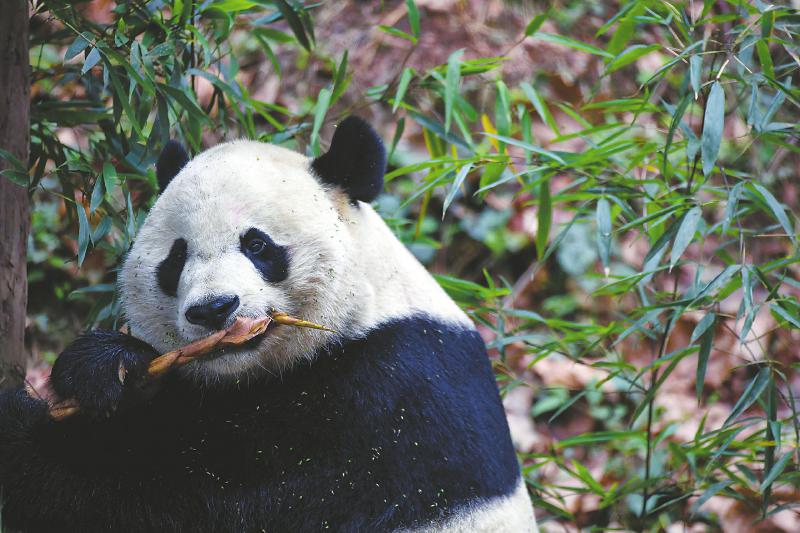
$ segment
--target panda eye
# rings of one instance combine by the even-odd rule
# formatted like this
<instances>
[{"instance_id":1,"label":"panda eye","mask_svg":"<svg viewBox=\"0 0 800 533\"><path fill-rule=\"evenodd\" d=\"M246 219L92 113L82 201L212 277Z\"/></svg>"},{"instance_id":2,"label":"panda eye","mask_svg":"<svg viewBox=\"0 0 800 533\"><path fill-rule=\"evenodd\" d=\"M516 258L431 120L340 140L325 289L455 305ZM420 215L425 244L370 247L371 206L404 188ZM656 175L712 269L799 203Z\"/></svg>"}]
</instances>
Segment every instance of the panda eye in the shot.
<instances>
[{"instance_id":1,"label":"panda eye","mask_svg":"<svg viewBox=\"0 0 800 533\"><path fill-rule=\"evenodd\" d=\"M255 238L250 240L247 244L246 248L248 252L254 255L257 255L264 251L268 244L263 240L259 238Z\"/></svg>"}]
</instances>

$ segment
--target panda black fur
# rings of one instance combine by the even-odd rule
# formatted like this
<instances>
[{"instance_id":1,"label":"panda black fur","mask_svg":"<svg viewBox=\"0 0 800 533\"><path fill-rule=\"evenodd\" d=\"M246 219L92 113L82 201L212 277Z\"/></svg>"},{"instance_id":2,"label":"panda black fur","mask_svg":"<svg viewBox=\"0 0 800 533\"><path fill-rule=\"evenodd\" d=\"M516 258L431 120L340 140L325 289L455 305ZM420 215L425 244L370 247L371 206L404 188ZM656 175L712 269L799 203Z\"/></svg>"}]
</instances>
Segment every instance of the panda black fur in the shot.
<instances>
[{"instance_id":1,"label":"panda black fur","mask_svg":"<svg viewBox=\"0 0 800 533\"><path fill-rule=\"evenodd\" d=\"M380 193L386 159L380 139L364 122L353 117L340 124L328 153L313 161L286 149L245 141L223 144L189 161L180 146L170 144L159 159L158 177L164 191L149 215L121 271L121 298L133 335L95 331L82 336L58 358L50 381L60 396L79 399L83 415L61 422L49 421L46 404L19 390L0 394L0 486L4 525L23 531L218 531L317 532L451 531L520 532L537 530L484 345L471 323L391 233L367 203ZM141 386L147 363L159 353L186 344L230 323L235 316L261 316L274 308L333 327L339 334L277 326L257 341L208 361L194 363L166 378L154 392Z\"/></svg>"}]
</instances>

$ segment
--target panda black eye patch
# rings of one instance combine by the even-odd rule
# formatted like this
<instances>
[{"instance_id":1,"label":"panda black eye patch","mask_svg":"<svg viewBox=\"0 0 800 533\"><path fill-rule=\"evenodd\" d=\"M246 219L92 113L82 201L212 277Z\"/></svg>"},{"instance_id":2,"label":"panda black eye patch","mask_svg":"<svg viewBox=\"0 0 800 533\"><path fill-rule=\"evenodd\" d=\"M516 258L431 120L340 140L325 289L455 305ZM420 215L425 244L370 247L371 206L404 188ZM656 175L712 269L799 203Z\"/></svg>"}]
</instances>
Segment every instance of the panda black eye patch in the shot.
<instances>
[{"instance_id":1,"label":"panda black eye patch","mask_svg":"<svg viewBox=\"0 0 800 533\"><path fill-rule=\"evenodd\" d=\"M168 255L157 267L157 275L158 285L165 294L171 296L176 296L179 279L185 264L187 255L187 243L184 239L180 238L174 241L172 246Z\"/></svg>"},{"instance_id":2,"label":"panda black eye patch","mask_svg":"<svg viewBox=\"0 0 800 533\"><path fill-rule=\"evenodd\" d=\"M288 253L287 248L276 243L266 234L256 228L250 228L240 237L240 250L253 264L267 282L279 282L285 280L288 276Z\"/></svg>"}]
</instances>

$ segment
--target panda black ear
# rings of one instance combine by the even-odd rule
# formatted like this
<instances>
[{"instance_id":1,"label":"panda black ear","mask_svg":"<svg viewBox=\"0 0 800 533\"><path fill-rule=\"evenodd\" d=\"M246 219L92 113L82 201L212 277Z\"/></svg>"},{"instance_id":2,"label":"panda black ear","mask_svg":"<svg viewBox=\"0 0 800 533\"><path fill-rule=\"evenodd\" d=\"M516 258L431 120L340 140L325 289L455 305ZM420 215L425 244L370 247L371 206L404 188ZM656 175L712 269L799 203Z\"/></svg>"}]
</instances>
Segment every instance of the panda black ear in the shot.
<instances>
[{"instance_id":1,"label":"panda black ear","mask_svg":"<svg viewBox=\"0 0 800 533\"><path fill-rule=\"evenodd\" d=\"M170 140L164 147L156 163L156 169L157 179L160 191L163 192L169 183L188 162L190 158L187 152L178 141Z\"/></svg>"},{"instance_id":2,"label":"panda black ear","mask_svg":"<svg viewBox=\"0 0 800 533\"><path fill-rule=\"evenodd\" d=\"M360 117L349 117L339 124L333 136L328 152L315 159L312 164L312 169L323 182L340 187L346 192L353 202L357 201L370 202L378 196L383 188L386 165L386 155L384 145L377 133Z\"/></svg>"}]
</instances>

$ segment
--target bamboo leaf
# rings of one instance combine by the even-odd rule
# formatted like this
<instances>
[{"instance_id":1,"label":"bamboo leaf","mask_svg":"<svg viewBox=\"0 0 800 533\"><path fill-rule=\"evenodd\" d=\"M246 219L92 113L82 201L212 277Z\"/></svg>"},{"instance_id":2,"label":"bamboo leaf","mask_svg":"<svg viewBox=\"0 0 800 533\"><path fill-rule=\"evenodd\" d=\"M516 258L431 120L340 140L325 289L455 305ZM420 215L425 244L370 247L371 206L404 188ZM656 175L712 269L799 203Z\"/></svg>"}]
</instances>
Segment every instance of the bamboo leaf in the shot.
<instances>
[{"instance_id":1,"label":"bamboo leaf","mask_svg":"<svg viewBox=\"0 0 800 533\"><path fill-rule=\"evenodd\" d=\"M350 79L347 75L348 55L348 51L345 50L334 79L331 100L331 104L337 101L349 84Z\"/></svg>"},{"instance_id":2,"label":"bamboo leaf","mask_svg":"<svg viewBox=\"0 0 800 533\"><path fill-rule=\"evenodd\" d=\"M690 344L695 342L709 330L709 328L712 328L715 322L716 318L716 314L712 311L706 314L698 323L692 333L690 340Z\"/></svg>"},{"instance_id":3,"label":"bamboo leaf","mask_svg":"<svg viewBox=\"0 0 800 533\"><path fill-rule=\"evenodd\" d=\"M80 33L67 49L65 53L64 60L66 62L85 50L91 42Z\"/></svg>"},{"instance_id":4,"label":"bamboo leaf","mask_svg":"<svg viewBox=\"0 0 800 533\"><path fill-rule=\"evenodd\" d=\"M701 84L701 70L703 62L703 55L695 54L690 57L690 80L695 99L697 98L700 92Z\"/></svg>"},{"instance_id":5,"label":"bamboo leaf","mask_svg":"<svg viewBox=\"0 0 800 533\"><path fill-rule=\"evenodd\" d=\"M405 95L408 88L410 82L413 76L413 72L411 68L407 67L403 71L400 78L395 96L394 101L392 108L392 113L396 112Z\"/></svg>"},{"instance_id":6,"label":"bamboo leaf","mask_svg":"<svg viewBox=\"0 0 800 533\"><path fill-rule=\"evenodd\" d=\"M748 385L733 408L730 414L722 426L724 428L728 427L736 418L756 401L765 389L769 381L770 370L766 367L762 367L758 373Z\"/></svg>"},{"instance_id":7,"label":"bamboo leaf","mask_svg":"<svg viewBox=\"0 0 800 533\"><path fill-rule=\"evenodd\" d=\"M468 163L459 170L443 203L442 214L442 219L444 219L447 209L454 199L467 176L473 166L472 163Z\"/></svg>"},{"instance_id":8,"label":"bamboo leaf","mask_svg":"<svg viewBox=\"0 0 800 533\"><path fill-rule=\"evenodd\" d=\"M755 182L751 184L762 196L778 221L786 232L793 244L797 245L797 236L782 204L776 199L772 193L760 184Z\"/></svg>"},{"instance_id":9,"label":"bamboo leaf","mask_svg":"<svg viewBox=\"0 0 800 533\"><path fill-rule=\"evenodd\" d=\"M90 204L90 214L93 214L97 208L102 202L105 195L104 180L99 177L95 182L91 197Z\"/></svg>"},{"instance_id":10,"label":"bamboo leaf","mask_svg":"<svg viewBox=\"0 0 800 533\"><path fill-rule=\"evenodd\" d=\"M314 156L319 156L321 152L319 141L319 133L329 107L332 92L331 94L331 88L327 87L320 91L314 111L314 118L310 140L310 142Z\"/></svg>"},{"instance_id":11,"label":"bamboo leaf","mask_svg":"<svg viewBox=\"0 0 800 533\"><path fill-rule=\"evenodd\" d=\"M766 491L784 470L791 459L793 455L793 452L787 452L777 461L775 463L769 471L761 484L760 489L762 493Z\"/></svg>"},{"instance_id":12,"label":"bamboo leaf","mask_svg":"<svg viewBox=\"0 0 800 533\"><path fill-rule=\"evenodd\" d=\"M733 479L725 479L725 480L715 483L708 487L694 503L691 509L691 514L695 514L699 510L701 506L718 493L729 486L733 483Z\"/></svg>"},{"instance_id":13,"label":"bamboo leaf","mask_svg":"<svg viewBox=\"0 0 800 533\"><path fill-rule=\"evenodd\" d=\"M552 205L549 179L546 179L541 182L539 189L538 204L538 211L537 215L538 221L536 237L536 242L537 258L541 261L544 256L548 241L552 218Z\"/></svg>"},{"instance_id":14,"label":"bamboo leaf","mask_svg":"<svg viewBox=\"0 0 800 533\"><path fill-rule=\"evenodd\" d=\"M406 0L406 4L408 12L409 25L411 29L414 36L418 38L420 35L420 18L419 11L416 5L414 0Z\"/></svg>"},{"instance_id":15,"label":"bamboo leaf","mask_svg":"<svg viewBox=\"0 0 800 533\"><path fill-rule=\"evenodd\" d=\"M536 33L547 19L550 14L551 8L548 8L547 11L536 16L530 21L526 27L524 32L526 36L530 36Z\"/></svg>"},{"instance_id":16,"label":"bamboo leaf","mask_svg":"<svg viewBox=\"0 0 800 533\"><path fill-rule=\"evenodd\" d=\"M672 118L667 136L663 155L662 168L662 173L666 175L666 171L670 147L672 143L676 129L681 123L683 116L691 101L690 96L686 93L672 114Z\"/></svg>"},{"instance_id":17,"label":"bamboo leaf","mask_svg":"<svg viewBox=\"0 0 800 533\"><path fill-rule=\"evenodd\" d=\"M460 81L460 68L461 60L464 50L460 49L452 53L448 58L445 82L445 120L444 129L445 133L449 132L450 126L452 119L454 102L457 95Z\"/></svg>"},{"instance_id":18,"label":"bamboo leaf","mask_svg":"<svg viewBox=\"0 0 800 533\"><path fill-rule=\"evenodd\" d=\"M88 249L90 237L90 228L84 206L80 203L76 203L76 207L79 224L78 247L78 267L80 268L85 258Z\"/></svg>"},{"instance_id":19,"label":"bamboo leaf","mask_svg":"<svg viewBox=\"0 0 800 533\"><path fill-rule=\"evenodd\" d=\"M662 48L661 45L656 44L650 45L637 44L629 47L622 52L609 62L606 68L606 73L609 74L627 66L644 56Z\"/></svg>"},{"instance_id":20,"label":"bamboo leaf","mask_svg":"<svg viewBox=\"0 0 800 533\"><path fill-rule=\"evenodd\" d=\"M540 97L537 91L528 82L522 82L520 87L537 112L542 121L547 124L555 134L561 136L559 129L546 104Z\"/></svg>"},{"instance_id":21,"label":"bamboo leaf","mask_svg":"<svg viewBox=\"0 0 800 533\"><path fill-rule=\"evenodd\" d=\"M485 135L503 142L543 156L556 162L562 165L567 165L566 161L559 155L551 151L538 147L529 144L519 140L486 132Z\"/></svg>"},{"instance_id":22,"label":"bamboo leaf","mask_svg":"<svg viewBox=\"0 0 800 533\"><path fill-rule=\"evenodd\" d=\"M560 35L537 32L533 36L534 38L555 44L564 46L583 52L611 59L613 59L614 55L601 49L583 42L567 37Z\"/></svg>"},{"instance_id":23,"label":"bamboo leaf","mask_svg":"<svg viewBox=\"0 0 800 533\"><path fill-rule=\"evenodd\" d=\"M708 362L714 338L714 328L716 320L716 314L713 312L708 312L701 320L694 329L690 340L690 344L695 342L699 338L701 341L698 356L698 361L695 386L696 392L696 396L699 402L702 394Z\"/></svg>"},{"instance_id":24,"label":"bamboo leaf","mask_svg":"<svg viewBox=\"0 0 800 533\"><path fill-rule=\"evenodd\" d=\"M608 276L610 272L609 264L611 240L612 226L609 201L604 197L597 202L596 214L597 232L597 241L598 249L605 275Z\"/></svg>"},{"instance_id":25,"label":"bamboo leaf","mask_svg":"<svg viewBox=\"0 0 800 533\"><path fill-rule=\"evenodd\" d=\"M714 82L711 88L706 106L702 136L701 141L701 152L702 168L705 176L708 176L712 171L716 162L721 143L724 127L724 114L725 98L724 91L719 82Z\"/></svg>"},{"instance_id":26,"label":"bamboo leaf","mask_svg":"<svg viewBox=\"0 0 800 533\"><path fill-rule=\"evenodd\" d=\"M800 329L800 317L795 316L793 315L778 303L774 302L770 304L770 309L795 327Z\"/></svg>"},{"instance_id":27,"label":"bamboo leaf","mask_svg":"<svg viewBox=\"0 0 800 533\"><path fill-rule=\"evenodd\" d=\"M765 40L761 39L755 43L757 53L762 69L764 75L770 78L774 79L775 77L774 67L767 43Z\"/></svg>"},{"instance_id":28,"label":"bamboo leaf","mask_svg":"<svg viewBox=\"0 0 800 533\"><path fill-rule=\"evenodd\" d=\"M309 35L296 9L285 0L274 0L275 5L286 20L288 24L298 41L307 51L311 50L313 36Z\"/></svg>"},{"instance_id":29,"label":"bamboo leaf","mask_svg":"<svg viewBox=\"0 0 800 533\"><path fill-rule=\"evenodd\" d=\"M114 165L109 162L105 162L103 165L103 171L102 175L106 193L108 195L112 194L117 184L118 180L118 176Z\"/></svg>"},{"instance_id":30,"label":"bamboo leaf","mask_svg":"<svg viewBox=\"0 0 800 533\"><path fill-rule=\"evenodd\" d=\"M97 64L101 59L101 55L97 47L95 47L90 51L85 60L83 66L81 70L81 74L85 74L87 72Z\"/></svg>"},{"instance_id":31,"label":"bamboo leaf","mask_svg":"<svg viewBox=\"0 0 800 533\"><path fill-rule=\"evenodd\" d=\"M702 212L700 206L695 206L685 215L675 237L670 256L670 270L679 261L683 253L692 241L697 230L698 224L702 217Z\"/></svg>"}]
</instances>

